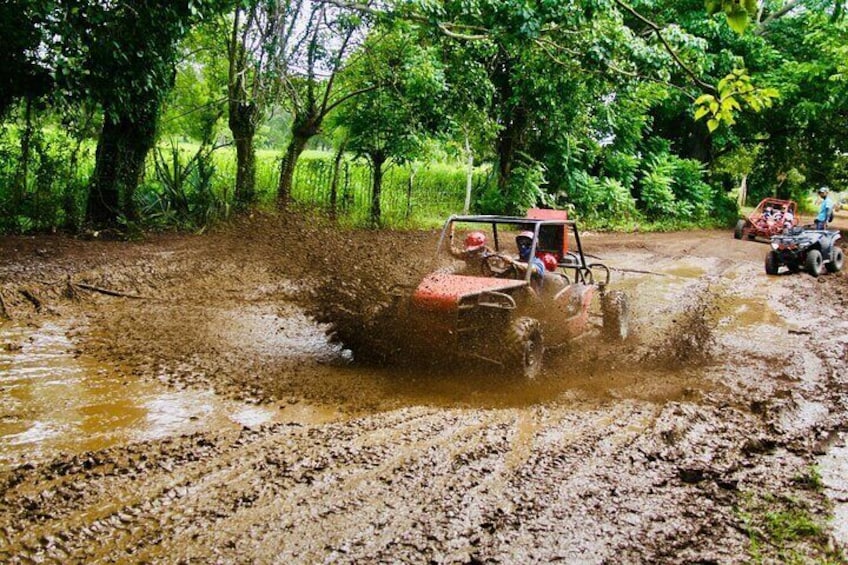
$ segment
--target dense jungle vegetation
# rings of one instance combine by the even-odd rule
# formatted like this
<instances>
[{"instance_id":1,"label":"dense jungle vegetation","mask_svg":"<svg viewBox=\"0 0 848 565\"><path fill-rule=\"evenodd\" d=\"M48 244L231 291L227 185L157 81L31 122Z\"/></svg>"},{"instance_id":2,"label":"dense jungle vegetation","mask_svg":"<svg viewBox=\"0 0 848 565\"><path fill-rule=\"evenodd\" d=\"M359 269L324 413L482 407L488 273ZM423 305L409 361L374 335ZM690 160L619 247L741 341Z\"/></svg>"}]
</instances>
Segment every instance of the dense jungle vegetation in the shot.
<instances>
[{"instance_id":1,"label":"dense jungle vegetation","mask_svg":"<svg viewBox=\"0 0 848 565\"><path fill-rule=\"evenodd\" d=\"M451 212L519 213L534 205L567 208L584 223L603 228L641 229L725 225L736 219L739 206L770 194L804 201L812 188L825 184L837 192L848 188L848 2L829 0L438 0L123 0L10 0L0 5L0 34L8 48L0 76L0 233L111 228L124 232L153 228L197 229L244 210L294 206L317 209L345 225L398 226L432 225Z\"/></svg>"}]
</instances>

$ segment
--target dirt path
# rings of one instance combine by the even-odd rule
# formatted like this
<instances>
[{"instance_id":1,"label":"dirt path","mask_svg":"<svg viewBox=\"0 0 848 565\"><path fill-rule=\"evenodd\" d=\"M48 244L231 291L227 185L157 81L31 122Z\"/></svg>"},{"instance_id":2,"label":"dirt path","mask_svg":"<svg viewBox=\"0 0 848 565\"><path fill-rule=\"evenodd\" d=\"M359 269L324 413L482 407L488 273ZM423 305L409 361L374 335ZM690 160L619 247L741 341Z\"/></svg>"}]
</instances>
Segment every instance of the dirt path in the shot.
<instances>
[{"instance_id":1,"label":"dirt path","mask_svg":"<svg viewBox=\"0 0 848 565\"><path fill-rule=\"evenodd\" d=\"M433 248L434 233L335 232L319 225L255 217L252 223L202 237L163 236L140 243L85 242L56 238L10 238L0 243L0 291L6 312L19 324L61 324L72 345L68 355L105 367L123 383L164 383L174 391L216 392L225 401L259 405L277 414L265 424L190 427L147 441L119 441L110 447L24 454L0 472L0 561L179 562L534 562L723 563L845 560L836 534L846 513L826 493L844 492L848 478L821 472L818 463L845 449L848 342L848 281L844 273L814 278L804 274L767 278L763 269L764 245L734 240L729 231L674 234L584 234L584 248L615 268L613 283L630 294L634 308L633 338L615 349L585 338L572 356L550 355L543 377L527 384L476 373L357 366L306 313L321 297L313 292L319 282L332 282L350 294L352 307L379 286L416 280ZM16 404L4 401L3 424L26 417ZM0 398L19 399L18 389L3 379ZM3 339L11 355L21 347L6 332ZM12 447L0 434L0 450Z\"/></svg>"}]
</instances>

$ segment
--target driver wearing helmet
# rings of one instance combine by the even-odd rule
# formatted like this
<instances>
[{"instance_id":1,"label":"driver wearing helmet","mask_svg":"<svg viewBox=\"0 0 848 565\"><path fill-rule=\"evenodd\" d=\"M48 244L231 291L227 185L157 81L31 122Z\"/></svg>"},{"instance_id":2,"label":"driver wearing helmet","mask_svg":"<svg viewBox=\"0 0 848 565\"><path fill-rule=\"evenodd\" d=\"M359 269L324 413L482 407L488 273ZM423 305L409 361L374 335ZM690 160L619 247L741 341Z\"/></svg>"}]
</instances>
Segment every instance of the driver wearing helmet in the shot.
<instances>
[{"instance_id":1,"label":"driver wearing helmet","mask_svg":"<svg viewBox=\"0 0 848 565\"><path fill-rule=\"evenodd\" d=\"M818 189L818 194L821 199L821 202L819 212L815 219L814 223L817 230L824 230L826 227L828 222L832 221L834 206L833 202L829 196L829 190L827 186L823 186Z\"/></svg>"},{"instance_id":2,"label":"driver wearing helmet","mask_svg":"<svg viewBox=\"0 0 848 565\"><path fill-rule=\"evenodd\" d=\"M542 260L537 257L531 255L534 233L530 231L522 231L516 237L516 244L519 256L519 260L516 264L520 271L530 267L531 271L531 287L538 292L542 289L546 267Z\"/></svg>"},{"instance_id":3,"label":"driver wearing helmet","mask_svg":"<svg viewBox=\"0 0 848 565\"><path fill-rule=\"evenodd\" d=\"M478 231L472 231L465 235L463 248L459 249L450 244L450 252L452 256L458 259L462 259L466 264L466 269L469 273L480 274L483 272L482 265L484 258L492 252L486 245L487 241L486 235L482 232ZM453 233L451 233L451 241L453 238Z\"/></svg>"}]
</instances>

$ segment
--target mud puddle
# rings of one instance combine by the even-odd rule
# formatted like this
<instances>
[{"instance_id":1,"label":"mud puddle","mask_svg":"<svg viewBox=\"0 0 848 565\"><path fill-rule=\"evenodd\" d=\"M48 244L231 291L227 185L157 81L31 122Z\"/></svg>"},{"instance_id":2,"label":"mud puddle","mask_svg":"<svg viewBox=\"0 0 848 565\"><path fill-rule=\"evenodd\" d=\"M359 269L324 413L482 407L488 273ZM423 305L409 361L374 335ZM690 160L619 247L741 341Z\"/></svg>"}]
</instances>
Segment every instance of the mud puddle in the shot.
<instances>
[{"instance_id":1,"label":"mud puddle","mask_svg":"<svg viewBox=\"0 0 848 565\"><path fill-rule=\"evenodd\" d=\"M47 323L40 327L10 324L0 328L0 470L25 462L32 463L46 460L60 453L78 453L141 441L159 439L202 431L235 429L282 421L304 423L323 422L334 418L334 413L304 404L260 406L224 399L207 390L188 388L179 391L158 382L122 376L117 369L76 354L65 324Z\"/></svg>"}]
</instances>

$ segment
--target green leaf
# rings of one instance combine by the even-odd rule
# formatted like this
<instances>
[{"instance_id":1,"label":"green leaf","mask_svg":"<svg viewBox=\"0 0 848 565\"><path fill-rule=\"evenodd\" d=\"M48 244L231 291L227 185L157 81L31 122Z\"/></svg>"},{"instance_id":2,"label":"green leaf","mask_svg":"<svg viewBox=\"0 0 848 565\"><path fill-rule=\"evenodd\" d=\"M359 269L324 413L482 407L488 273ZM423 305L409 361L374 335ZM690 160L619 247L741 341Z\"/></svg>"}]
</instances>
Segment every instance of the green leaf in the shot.
<instances>
[{"instance_id":1,"label":"green leaf","mask_svg":"<svg viewBox=\"0 0 848 565\"><path fill-rule=\"evenodd\" d=\"M694 103L696 105L700 105L707 104L712 101L714 100L714 96L710 94L703 94L696 99Z\"/></svg>"},{"instance_id":2,"label":"green leaf","mask_svg":"<svg viewBox=\"0 0 848 565\"><path fill-rule=\"evenodd\" d=\"M697 109L695 113L694 118L696 121L700 119L709 113L709 109L705 106L702 106Z\"/></svg>"},{"instance_id":3,"label":"green leaf","mask_svg":"<svg viewBox=\"0 0 848 565\"><path fill-rule=\"evenodd\" d=\"M726 112L731 113L733 109L740 110L740 106L734 97L730 97L722 100L721 105L722 111Z\"/></svg>"},{"instance_id":4,"label":"green leaf","mask_svg":"<svg viewBox=\"0 0 848 565\"><path fill-rule=\"evenodd\" d=\"M711 119L707 121L707 126L710 133L714 132L718 127L719 127L720 123L717 119Z\"/></svg>"},{"instance_id":5,"label":"green leaf","mask_svg":"<svg viewBox=\"0 0 848 565\"><path fill-rule=\"evenodd\" d=\"M748 14L743 10L736 11L727 14L727 21L732 30L740 34L744 32L748 24Z\"/></svg>"}]
</instances>

